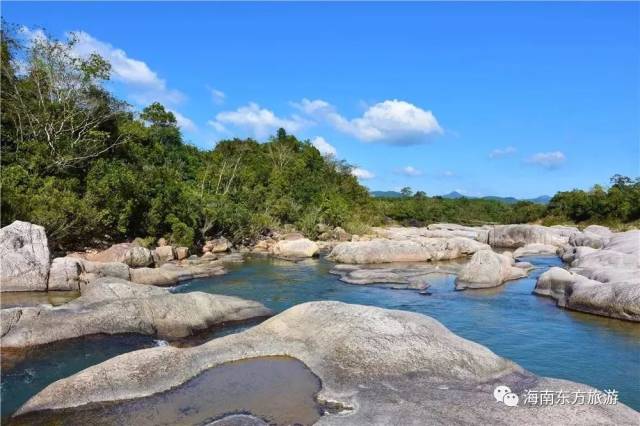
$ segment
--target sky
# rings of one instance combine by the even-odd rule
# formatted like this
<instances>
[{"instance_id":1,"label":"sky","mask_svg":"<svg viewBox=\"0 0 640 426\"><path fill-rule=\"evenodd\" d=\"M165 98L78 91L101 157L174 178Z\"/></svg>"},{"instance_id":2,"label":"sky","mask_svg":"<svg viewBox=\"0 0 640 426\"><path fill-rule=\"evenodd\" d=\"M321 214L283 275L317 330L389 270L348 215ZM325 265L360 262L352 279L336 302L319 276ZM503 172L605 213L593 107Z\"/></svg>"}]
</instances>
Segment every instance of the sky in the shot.
<instances>
[{"instance_id":1,"label":"sky","mask_svg":"<svg viewBox=\"0 0 640 426\"><path fill-rule=\"evenodd\" d=\"M456 191L469 196L499 195L527 198L575 188L588 189L595 184L607 184L613 174L640 176L640 3L172 3L168 2L58 3L2 2L2 19L23 27L24 38L37 37L43 27L49 37L64 39L69 32L77 32L79 55L96 51L112 62L112 77L107 86L137 110L157 100L175 113L187 142L209 150L221 139L250 136L264 142L280 127L312 143L322 152L350 162L361 183L373 190L397 190L406 186L434 195Z\"/></svg>"}]
</instances>

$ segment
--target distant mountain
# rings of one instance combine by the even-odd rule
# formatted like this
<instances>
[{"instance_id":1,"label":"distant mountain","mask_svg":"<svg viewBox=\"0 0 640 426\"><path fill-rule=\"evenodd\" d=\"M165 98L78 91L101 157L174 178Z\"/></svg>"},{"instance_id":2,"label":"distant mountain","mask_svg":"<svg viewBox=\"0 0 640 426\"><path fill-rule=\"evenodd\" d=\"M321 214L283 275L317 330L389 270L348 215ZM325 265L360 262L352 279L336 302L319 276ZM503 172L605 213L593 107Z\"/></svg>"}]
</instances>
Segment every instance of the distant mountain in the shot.
<instances>
[{"instance_id":1,"label":"distant mountain","mask_svg":"<svg viewBox=\"0 0 640 426\"><path fill-rule=\"evenodd\" d=\"M468 198L474 198L472 197L467 197L464 195L456 191L454 191L447 194L440 196L443 198L451 199Z\"/></svg>"},{"instance_id":2,"label":"distant mountain","mask_svg":"<svg viewBox=\"0 0 640 426\"><path fill-rule=\"evenodd\" d=\"M514 204L520 201L528 201L539 204L547 204L551 199L551 197L547 195L543 195L535 198L527 199L518 199L514 197L503 197L495 196L475 197L467 196L456 191L453 191L447 194L441 195L442 198L451 199L469 198L470 199L479 198L487 200L492 200L502 202L508 204ZM399 198L402 196L400 192L394 191L372 191L370 195L380 198Z\"/></svg>"},{"instance_id":3,"label":"distant mountain","mask_svg":"<svg viewBox=\"0 0 640 426\"><path fill-rule=\"evenodd\" d=\"M370 193L373 197L384 198L399 198L402 196L400 192L394 191L371 191Z\"/></svg>"}]
</instances>

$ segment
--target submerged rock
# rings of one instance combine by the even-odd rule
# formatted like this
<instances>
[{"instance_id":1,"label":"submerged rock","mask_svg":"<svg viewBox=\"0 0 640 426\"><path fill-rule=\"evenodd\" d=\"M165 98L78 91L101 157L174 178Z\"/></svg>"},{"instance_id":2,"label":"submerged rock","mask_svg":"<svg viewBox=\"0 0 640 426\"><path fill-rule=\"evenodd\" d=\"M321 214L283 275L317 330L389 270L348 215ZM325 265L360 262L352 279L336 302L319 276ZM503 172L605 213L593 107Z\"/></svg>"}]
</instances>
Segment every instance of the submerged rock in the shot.
<instances>
[{"instance_id":1,"label":"submerged rock","mask_svg":"<svg viewBox=\"0 0 640 426\"><path fill-rule=\"evenodd\" d=\"M0 292L17 291L43 291L47 289L47 281L50 265L49 251L47 237L43 227L26 222L16 221L0 229Z\"/></svg>"},{"instance_id":2,"label":"submerged rock","mask_svg":"<svg viewBox=\"0 0 640 426\"><path fill-rule=\"evenodd\" d=\"M112 278L100 278L83 287L81 296L69 303L56 307L41 305L36 307L4 309L0 311L2 321L2 335L0 342L3 348L24 348L87 335L133 333L151 335L166 339L184 337L213 325L228 321L234 321L270 315L270 311L260 303L241 299L236 297L214 295L198 292L183 294L173 294L164 289L136 284Z\"/></svg>"},{"instance_id":3,"label":"submerged rock","mask_svg":"<svg viewBox=\"0 0 640 426\"><path fill-rule=\"evenodd\" d=\"M480 345L456 336L434 319L419 314L336 302L312 302L296 306L246 331L212 340L202 345L185 349L163 347L141 350L118 356L48 386L22 406L17 415L55 410L82 408L106 402L116 411L124 401L159 394L182 385L202 372L230 361L284 354L302 361L321 381L322 389L316 398L320 403L348 409L348 414L324 415L318 424L493 424L497 425L532 424L637 424L640 419L638 413L624 405L557 405L534 407L523 404L513 407L494 401L493 392L497 385L506 385L524 401L525 390L565 391L595 391L590 387L566 381L538 377Z\"/></svg>"},{"instance_id":4,"label":"submerged rock","mask_svg":"<svg viewBox=\"0 0 640 426\"><path fill-rule=\"evenodd\" d=\"M527 275L528 267L524 267L514 266L514 262L512 257L506 254L501 254L488 250L482 250L475 253L467 264L461 270L456 280L456 289L460 290L464 289L487 288L495 287L500 285L507 281L522 278Z\"/></svg>"}]
</instances>

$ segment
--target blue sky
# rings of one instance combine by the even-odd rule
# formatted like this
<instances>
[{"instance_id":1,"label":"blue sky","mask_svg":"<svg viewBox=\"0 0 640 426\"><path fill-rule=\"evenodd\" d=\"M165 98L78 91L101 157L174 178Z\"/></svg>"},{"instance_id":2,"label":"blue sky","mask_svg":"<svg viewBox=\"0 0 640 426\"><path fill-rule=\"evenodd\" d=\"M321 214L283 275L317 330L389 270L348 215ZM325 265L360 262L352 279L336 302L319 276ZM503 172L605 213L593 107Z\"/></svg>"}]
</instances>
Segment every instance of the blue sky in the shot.
<instances>
[{"instance_id":1,"label":"blue sky","mask_svg":"<svg viewBox=\"0 0 640 426\"><path fill-rule=\"evenodd\" d=\"M3 2L2 16L9 22L26 26L31 36L41 26L52 36L62 39L67 31L82 31L80 50L97 50L112 61L114 74L110 87L137 108L158 99L178 114L187 140L203 148L212 148L217 140L233 136L264 138L280 125L357 166L361 182L373 190L395 190L406 185L435 195L457 190L466 194L531 197L573 188L590 188L594 183L606 184L613 173L640 176L640 7L638 3L399 3L23 3Z\"/></svg>"}]
</instances>

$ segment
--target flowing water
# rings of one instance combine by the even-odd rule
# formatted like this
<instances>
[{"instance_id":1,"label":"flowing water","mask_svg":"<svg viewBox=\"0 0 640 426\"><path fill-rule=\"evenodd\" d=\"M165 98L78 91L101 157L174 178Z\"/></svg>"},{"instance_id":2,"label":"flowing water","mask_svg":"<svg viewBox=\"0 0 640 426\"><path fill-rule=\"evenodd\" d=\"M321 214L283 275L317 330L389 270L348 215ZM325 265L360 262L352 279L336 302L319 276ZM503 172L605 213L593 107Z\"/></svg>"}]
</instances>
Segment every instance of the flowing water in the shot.
<instances>
[{"instance_id":1,"label":"flowing water","mask_svg":"<svg viewBox=\"0 0 640 426\"><path fill-rule=\"evenodd\" d=\"M242 264L229 266L229 275L193 280L175 288L175 292L199 291L237 296L260 301L277 312L306 301L331 300L419 312L436 318L456 334L484 345L500 355L511 359L536 374L586 383L602 390L613 389L618 390L620 400L640 411L640 325L561 309L555 306L555 301L531 294L538 275L551 266L561 266L561 261L555 257L532 257L526 259L537 267L529 276L494 289L454 291L454 277L446 275L432 276L430 295L422 295L412 290L394 290L372 285L365 286L344 284L328 272L333 264L322 259L305 261L296 263L266 258L253 258ZM87 338L52 345L25 355L20 359L3 355L2 384L2 413L3 419L47 384L118 354L158 344L149 338L130 336L111 336ZM240 331L252 324L238 324L175 343L181 346L200 343L227 333Z\"/></svg>"}]
</instances>

